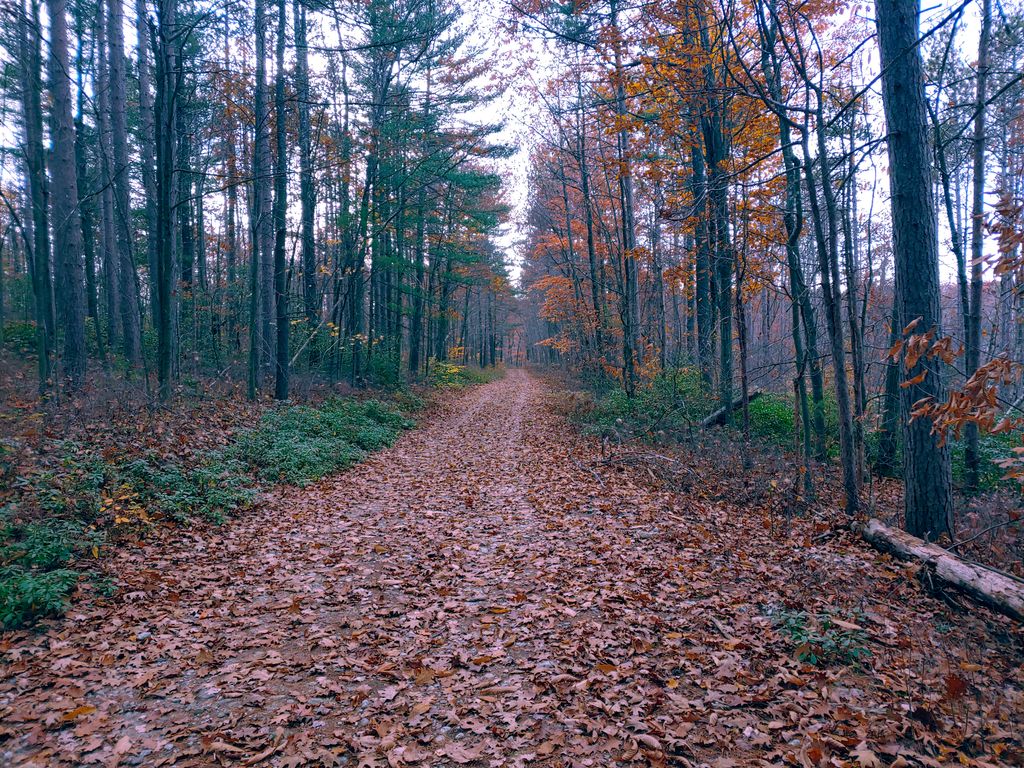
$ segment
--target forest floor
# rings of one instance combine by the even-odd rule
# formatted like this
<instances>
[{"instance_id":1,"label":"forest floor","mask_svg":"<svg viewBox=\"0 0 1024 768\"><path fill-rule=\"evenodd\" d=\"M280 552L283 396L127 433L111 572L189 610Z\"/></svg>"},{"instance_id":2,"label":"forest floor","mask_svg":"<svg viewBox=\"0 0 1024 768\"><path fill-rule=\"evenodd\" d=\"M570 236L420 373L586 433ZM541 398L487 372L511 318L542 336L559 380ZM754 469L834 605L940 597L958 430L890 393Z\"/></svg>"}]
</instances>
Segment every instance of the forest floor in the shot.
<instances>
[{"instance_id":1,"label":"forest floor","mask_svg":"<svg viewBox=\"0 0 1024 768\"><path fill-rule=\"evenodd\" d=\"M1024 634L1007 619L928 596L913 579L912 569L878 554L824 517L810 515L782 523L758 508L656 486L641 464L603 461L598 443L576 435L552 405L553 395L540 379L515 369L506 378L453 395L419 428L347 472L307 487L272 490L257 509L218 528L190 529L119 551L108 566L122 585L118 599L77 602L63 620L4 635L0 645L0 765L516 766L707 765L1021 765L1024 759Z\"/></svg>"}]
</instances>

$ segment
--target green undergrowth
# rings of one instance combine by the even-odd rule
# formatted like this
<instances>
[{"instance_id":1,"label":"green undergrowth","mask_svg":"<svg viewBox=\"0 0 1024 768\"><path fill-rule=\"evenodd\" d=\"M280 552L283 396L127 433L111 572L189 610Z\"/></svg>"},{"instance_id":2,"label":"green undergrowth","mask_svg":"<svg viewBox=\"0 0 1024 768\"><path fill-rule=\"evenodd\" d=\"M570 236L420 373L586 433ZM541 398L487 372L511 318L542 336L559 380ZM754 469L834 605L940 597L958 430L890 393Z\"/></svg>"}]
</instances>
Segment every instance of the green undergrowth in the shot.
<instances>
[{"instance_id":1,"label":"green undergrowth","mask_svg":"<svg viewBox=\"0 0 1024 768\"><path fill-rule=\"evenodd\" d=\"M868 634L857 622L859 615L845 618L828 611L813 614L806 611L785 610L771 615L777 631L792 649L794 656L800 661L814 666L843 665L858 665L871 655L867 647Z\"/></svg>"},{"instance_id":2,"label":"green undergrowth","mask_svg":"<svg viewBox=\"0 0 1024 768\"><path fill-rule=\"evenodd\" d=\"M691 367L682 367L666 371L639 386L631 399L616 381L584 381L581 389L570 394L569 416L583 432L616 441L634 439L683 442L697 435L702 420L719 407L717 395L706 388L697 370ZM751 438L770 449L779 448L795 452L799 450L793 395L784 393L765 392L749 403L750 429ZM1013 485L1002 479L1004 472L995 462L1012 456L1021 443L1020 433L980 436L981 472L979 490L984 492ZM827 455L834 460L839 458L838 409L834 393L828 389L823 400ZM954 484L963 488L965 475L963 441L951 441ZM865 437L868 462L872 463L878 449L880 433L869 429ZM738 410L733 416L733 428L739 428L741 416Z\"/></svg>"},{"instance_id":3,"label":"green undergrowth","mask_svg":"<svg viewBox=\"0 0 1024 768\"><path fill-rule=\"evenodd\" d=\"M282 483L302 486L363 460L368 454L392 444L402 431L414 426L405 413L422 407L423 401L412 394L394 398L399 404L349 398L331 398L315 406L296 405L276 407L265 412L255 427L237 432L224 448L191 455L187 465L176 458L148 452L121 459L106 459L101 448L65 440L52 444L46 456L54 458L21 476L17 473L15 449L9 444L0 444L0 475L9 489L0 508L0 627L7 629L24 625L38 618L62 614L80 578L107 545L128 534L142 532L160 523L189 524L196 521L221 522L227 517L252 506L262 485Z\"/></svg>"},{"instance_id":4,"label":"green undergrowth","mask_svg":"<svg viewBox=\"0 0 1024 768\"><path fill-rule=\"evenodd\" d=\"M447 361L439 361L432 359L429 366L428 383L433 387L444 389L459 389L469 386L487 383L503 377L506 371L501 365L485 368L466 365L460 365Z\"/></svg>"},{"instance_id":5,"label":"green undergrowth","mask_svg":"<svg viewBox=\"0 0 1024 768\"><path fill-rule=\"evenodd\" d=\"M2 328L3 345L13 352L23 355L32 354L36 349L36 327L34 323L27 321L8 321Z\"/></svg>"},{"instance_id":6,"label":"green undergrowth","mask_svg":"<svg viewBox=\"0 0 1024 768\"><path fill-rule=\"evenodd\" d=\"M1022 446L1021 433L1017 431L1008 433L979 435L978 445L979 453L979 490L983 492L992 490L999 487L1020 486L1017 480L1004 480L1005 470L995 462L1014 456L1015 450ZM963 440L951 442L951 457L954 484L959 487L963 487L966 481L965 444Z\"/></svg>"},{"instance_id":7,"label":"green undergrowth","mask_svg":"<svg viewBox=\"0 0 1024 768\"><path fill-rule=\"evenodd\" d=\"M796 412L794 398L790 395L766 392L749 404L750 423L751 435L761 439L772 445L776 445L796 451L799 447L796 431ZM825 425L825 445L828 456L836 459L839 455L838 407L833 392L827 391L823 398L822 407ZM813 409L813 403L809 403L809 407Z\"/></svg>"},{"instance_id":8,"label":"green undergrowth","mask_svg":"<svg viewBox=\"0 0 1024 768\"><path fill-rule=\"evenodd\" d=\"M410 428L414 425L395 408L376 400L362 402L349 399L333 399L318 407L294 406L267 414L258 428L242 434L225 452L226 456L242 461L265 481L303 485L350 466L364 459L368 452L378 450L392 444L402 430Z\"/></svg>"},{"instance_id":9,"label":"green undergrowth","mask_svg":"<svg viewBox=\"0 0 1024 768\"><path fill-rule=\"evenodd\" d=\"M570 407L570 419L586 433L618 441L638 438L662 438L683 439L699 427L701 421L716 408L715 399L705 392L699 373L694 368L682 367L660 373L651 381L639 387L631 399L616 382L591 382L588 389L574 393L574 401Z\"/></svg>"},{"instance_id":10,"label":"green undergrowth","mask_svg":"<svg viewBox=\"0 0 1024 768\"><path fill-rule=\"evenodd\" d=\"M633 397L629 397L616 382L592 382L581 392L574 393L574 401L570 408L572 420L586 433L617 440L648 439L682 441L695 436L703 420L720 407L716 392L709 391L694 367L680 367L658 374L654 379L639 386ZM751 434L755 439L782 446L795 447L794 416L792 400L782 395L764 393L749 403ZM824 408L830 450L837 450L837 420L834 400L826 398ZM733 415L733 426L739 426L740 414L737 410Z\"/></svg>"}]
</instances>

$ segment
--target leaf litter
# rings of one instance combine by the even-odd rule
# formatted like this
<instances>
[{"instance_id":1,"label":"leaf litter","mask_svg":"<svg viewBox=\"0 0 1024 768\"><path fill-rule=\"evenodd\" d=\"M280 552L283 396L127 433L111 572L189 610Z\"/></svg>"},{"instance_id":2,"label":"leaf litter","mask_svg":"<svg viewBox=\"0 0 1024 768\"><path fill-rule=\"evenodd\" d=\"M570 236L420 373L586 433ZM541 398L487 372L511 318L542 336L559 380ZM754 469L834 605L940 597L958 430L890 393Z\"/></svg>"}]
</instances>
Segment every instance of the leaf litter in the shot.
<instances>
[{"instance_id":1,"label":"leaf litter","mask_svg":"<svg viewBox=\"0 0 1024 768\"><path fill-rule=\"evenodd\" d=\"M553 408L543 383L520 370L451 398L426 424L350 471L302 489L278 488L251 513L216 530L189 530L120 551L110 567L124 587L116 603L82 600L63 621L3 635L0 689L0 762L18 766L227 765L388 767L415 766L808 766L1012 765L1024 762L1024 683L1020 627L981 608L965 611L922 593L908 567L881 556L841 530L823 540L819 518L797 518L780 534L759 509L715 498L698 487L678 494L653 485L645 468L623 465L597 471L600 446L575 434ZM818 643L827 626L864 646L856 657L810 664L793 643L798 630Z\"/></svg>"}]
</instances>

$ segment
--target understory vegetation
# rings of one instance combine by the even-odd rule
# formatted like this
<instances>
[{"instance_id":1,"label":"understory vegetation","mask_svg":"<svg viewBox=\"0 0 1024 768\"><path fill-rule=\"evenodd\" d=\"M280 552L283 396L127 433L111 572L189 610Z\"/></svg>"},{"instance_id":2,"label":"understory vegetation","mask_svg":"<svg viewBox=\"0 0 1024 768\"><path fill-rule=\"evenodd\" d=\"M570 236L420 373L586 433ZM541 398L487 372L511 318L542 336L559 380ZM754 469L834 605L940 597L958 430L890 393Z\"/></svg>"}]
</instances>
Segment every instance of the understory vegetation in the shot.
<instances>
[{"instance_id":1,"label":"understory vegetation","mask_svg":"<svg viewBox=\"0 0 1024 768\"><path fill-rule=\"evenodd\" d=\"M806 611L783 610L771 616L779 634L792 646L794 658L814 666L825 666L831 664L858 664L871 654L867 647L868 635L863 627L832 612L810 613Z\"/></svg>"},{"instance_id":2,"label":"understory vegetation","mask_svg":"<svg viewBox=\"0 0 1024 768\"><path fill-rule=\"evenodd\" d=\"M431 385L439 388L458 389L473 385L487 383L503 376L505 372L504 367L500 365L484 368L456 364L444 361L433 361L430 370L428 380Z\"/></svg>"},{"instance_id":3,"label":"understory vegetation","mask_svg":"<svg viewBox=\"0 0 1024 768\"><path fill-rule=\"evenodd\" d=\"M281 483L304 485L363 460L368 453L391 445L402 431L414 425L405 413L423 406L423 400L406 392L391 402L340 397L329 398L316 405L291 405L268 409L253 428L241 429L221 448L196 452L182 459L153 449L115 458L111 446L66 440L53 442L32 471L19 475L19 453L13 440L0 444L0 473L8 490L0 501L0 626L11 629L41 617L63 613L83 571L90 573L88 583L99 592L110 588L89 564L98 561L107 545L162 524L218 523L255 503L262 485Z\"/></svg>"},{"instance_id":4,"label":"understory vegetation","mask_svg":"<svg viewBox=\"0 0 1024 768\"><path fill-rule=\"evenodd\" d=\"M613 381L582 381L570 409L570 417L584 432L615 442L637 439L659 442L692 442L701 428L701 422L720 407L715 393L707 388L695 367L683 366L666 370L641 387L630 397ZM780 448L799 453L796 409L792 395L775 392L761 392L748 403L750 436L755 444L771 449ZM997 462L1012 454L1020 439L1018 432L980 435L981 472L978 492L1018 488L1018 483L1002 479L1005 473ZM823 404L826 435L826 451L830 460L838 459L839 445L838 411L833 393L826 391ZM963 442L955 439L951 442L954 479L959 487L963 487L965 468ZM869 428L865 441L868 464L872 463L880 432ZM742 429L742 411L737 407L732 416L732 427L736 430Z\"/></svg>"}]
</instances>

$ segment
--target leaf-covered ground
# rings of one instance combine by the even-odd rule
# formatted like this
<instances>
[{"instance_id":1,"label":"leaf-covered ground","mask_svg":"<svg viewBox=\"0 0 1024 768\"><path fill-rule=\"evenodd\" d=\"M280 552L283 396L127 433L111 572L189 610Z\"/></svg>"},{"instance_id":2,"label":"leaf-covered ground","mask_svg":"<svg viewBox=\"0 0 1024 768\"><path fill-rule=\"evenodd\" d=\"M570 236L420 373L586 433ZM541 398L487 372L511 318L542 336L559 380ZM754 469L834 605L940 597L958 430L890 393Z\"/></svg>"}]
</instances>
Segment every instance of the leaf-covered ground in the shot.
<instances>
[{"instance_id":1,"label":"leaf-covered ground","mask_svg":"<svg viewBox=\"0 0 1024 768\"><path fill-rule=\"evenodd\" d=\"M923 594L908 572L818 519L796 519L783 534L757 511L651 488L645 467L599 464L596 444L577 437L547 405L543 385L521 371L458 395L425 425L358 467L314 486L276 490L256 511L219 529L188 532L121 552L113 567L123 587L113 603L79 602L63 622L4 636L0 704L0 765L512 766L1017 764L1024 760L1024 679L1021 628L978 608L967 611Z\"/></svg>"}]
</instances>

